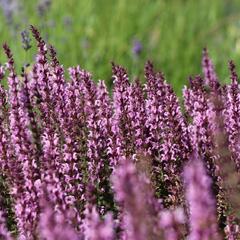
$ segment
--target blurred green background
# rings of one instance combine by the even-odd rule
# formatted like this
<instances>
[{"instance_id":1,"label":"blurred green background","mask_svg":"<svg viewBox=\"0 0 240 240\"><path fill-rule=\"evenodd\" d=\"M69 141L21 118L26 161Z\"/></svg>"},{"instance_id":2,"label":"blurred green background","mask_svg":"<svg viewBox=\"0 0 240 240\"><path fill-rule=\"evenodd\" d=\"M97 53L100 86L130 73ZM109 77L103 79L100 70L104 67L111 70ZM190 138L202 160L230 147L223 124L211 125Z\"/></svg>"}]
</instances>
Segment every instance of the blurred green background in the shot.
<instances>
[{"instance_id":1,"label":"blurred green background","mask_svg":"<svg viewBox=\"0 0 240 240\"><path fill-rule=\"evenodd\" d=\"M172 83L176 92L180 95L182 86L186 83L189 75L201 73L201 60L202 48L207 46L214 62L221 81L228 81L227 61L231 59L235 60L237 65L240 58L240 0L123 0L12 0L0 0L0 43L7 42L10 46L14 54L18 69L24 64L33 62L36 51L35 42L31 41L33 47L27 52L22 48L21 37L20 33L32 24L39 28L45 40L55 46L62 64L67 67L78 64L82 67L92 72L94 79L105 79L110 87L112 83L110 62L114 61L128 68L131 78L139 77L144 81L143 70L145 60L152 59L157 69L162 70L165 74L168 82ZM0 63L5 62L4 52L0 50Z\"/></svg>"}]
</instances>

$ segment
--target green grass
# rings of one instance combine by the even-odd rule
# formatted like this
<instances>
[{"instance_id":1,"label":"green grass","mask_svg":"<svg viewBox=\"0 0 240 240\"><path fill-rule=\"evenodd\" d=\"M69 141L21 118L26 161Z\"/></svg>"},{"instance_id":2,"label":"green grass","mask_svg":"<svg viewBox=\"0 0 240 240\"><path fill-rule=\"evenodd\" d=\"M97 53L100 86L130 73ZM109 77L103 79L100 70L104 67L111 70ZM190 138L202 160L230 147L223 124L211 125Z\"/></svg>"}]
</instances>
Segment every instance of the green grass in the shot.
<instances>
[{"instance_id":1,"label":"green grass","mask_svg":"<svg viewBox=\"0 0 240 240\"><path fill-rule=\"evenodd\" d=\"M32 24L39 27L44 37L48 36L47 41L54 45L57 50L60 60L66 67L79 64L94 74L94 79L106 79L111 87L111 73L110 64L111 60L128 68L131 78L138 76L142 76L144 64L147 59L153 60L157 68L165 73L168 81L173 84L175 90L179 94L189 75L200 73L201 56L202 48L207 46L217 68L220 78L224 81L228 80L227 60L234 59L237 63L240 59L240 16L239 12L240 4L239 0L198 0L110 0L53 0L52 6L44 17L40 19L36 10L37 1L23 0L23 10L19 16L15 15L15 21L19 26L17 31L7 25L1 12L0 15L0 43L7 41L14 53L18 68L26 62L32 62L36 49L34 48L26 54L21 47L20 31ZM132 46L134 38L142 42L143 48L141 55L137 58L132 55ZM64 23L64 18L71 18L72 23L68 28ZM4 61L3 51L0 51L0 62Z\"/></svg>"}]
</instances>

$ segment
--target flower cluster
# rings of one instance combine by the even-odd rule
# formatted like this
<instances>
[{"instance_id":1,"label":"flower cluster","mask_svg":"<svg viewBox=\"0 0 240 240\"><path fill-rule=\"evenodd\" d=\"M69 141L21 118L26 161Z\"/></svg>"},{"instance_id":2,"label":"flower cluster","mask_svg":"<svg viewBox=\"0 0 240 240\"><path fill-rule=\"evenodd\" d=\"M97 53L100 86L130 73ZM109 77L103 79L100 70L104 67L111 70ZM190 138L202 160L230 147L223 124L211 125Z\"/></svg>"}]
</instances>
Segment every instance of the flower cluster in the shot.
<instances>
[{"instance_id":1,"label":"flower cluster","mask_svg":"<svg viewBox=\"0 0 240 240\"><path fill-rule=\"evenodd\" d=\"M5 65L0 66L0 81L8 80L8 90L0 85L0 186L6 186L0 190L0 239L39 240L75 240L138 240L155 239L170 240L187 239L191 240L240 239L240 187L240 148L238 147L240 138L240 87L234 63L230 61L231 84L223 86L219 83L213 64L205 48L203 52L203 76L191 77L189 86L183 89L183 105L161 72L156 72L151 62L147 62L145 68L146 83L142 85L139 80L131 82L126 71L123 67L113 64L112 69L114 84L112 94L108 90L103 81L94 82L90 73L77 66L68 69L70 79L66 79L66 75L53 47L47 45L36 28L32 26L31 30L37 42L38 51L35 62L31 67L30 71L17 75L12 52L6 43L3 47L8 60Z\"/></svg>"}]
</instances>

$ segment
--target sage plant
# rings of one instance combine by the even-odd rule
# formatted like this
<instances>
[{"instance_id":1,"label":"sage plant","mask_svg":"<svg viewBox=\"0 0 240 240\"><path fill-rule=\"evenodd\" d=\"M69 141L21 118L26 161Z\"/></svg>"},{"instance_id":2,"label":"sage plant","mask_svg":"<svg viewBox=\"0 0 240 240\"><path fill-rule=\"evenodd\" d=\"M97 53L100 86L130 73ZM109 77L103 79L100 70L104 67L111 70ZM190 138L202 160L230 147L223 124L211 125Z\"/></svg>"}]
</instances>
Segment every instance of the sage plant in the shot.
<instances>
[{"instance_id":1,"label":"sage plant","mask_svg":"<svg viewBox=\"0 0 240 240\"><path fill-rule=\"evenodd\" d=\"M35 60L28 71L23 70L20 76L16 69L13 55L8 45L4 44L3 49L7 57L7 62L0 66L0 172L1 186L5 186L0 191L0 239L39 240L71 239L92 240L190 239L189 240L240 239L240 220L239 211L240 191L239 187L240 177L239 119L240 115L239 104L240 95L237 71L233 61L229 63L231 84L222 86L206 49L204 49L202 62L203 74L189 78L189 84L183 88L183 103L174 92L172 86L168 84L163 73L154 69L153 63L148 61L145 66L145 83L141 84L141 79L131 80L125 67L112 63L112 72L114 85L111 92L103 81L94 82L92 74L77 65L66 70L59 61L54 47L46 43L37 29L31 25L31 32L36 41L38 49ZM3 81L8 82L8 88L4 87ZM137 55L139 50L135 49Z\"/></svg>"}]
</instances>

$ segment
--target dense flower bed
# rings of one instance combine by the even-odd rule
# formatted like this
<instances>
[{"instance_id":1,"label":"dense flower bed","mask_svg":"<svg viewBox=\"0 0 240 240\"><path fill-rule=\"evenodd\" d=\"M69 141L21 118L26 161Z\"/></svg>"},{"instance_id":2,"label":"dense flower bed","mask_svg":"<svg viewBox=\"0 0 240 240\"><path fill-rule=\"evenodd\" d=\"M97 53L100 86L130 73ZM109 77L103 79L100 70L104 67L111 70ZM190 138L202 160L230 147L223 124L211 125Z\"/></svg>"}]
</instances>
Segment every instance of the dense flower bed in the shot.
<instances>
[{"instance_id":1,"label":"dense flower bed","mask_svg":"<svg viewBox=\"0 0 240 240\"><path fill-rule=\"evenodd\" d=\"M92 81L91 74L77 66L69 69L70 80L65 80L63 66L59 64L54 47L46 45L36 28L32 27L32 32L38 44L38 51L36 61L28 72L23 69L22 75L18 76L15 70L13 57L9 47L5 44L4 49L9 61L0 67L0 79L8 78L8 89L0 88L0 172L1 176L0 215L0 239L18 239L71 240L78 239L101 240L124 239L132 240L179 239L200 240L239 239L240 197L239 183L240 155L239 143L240 111L240 87L233 62L229 63L231 75L231 84L224 86L220 85L206 50L203 53L203 76L190 77L190 86L183 89L183 107L170 86L166 83L163 73L155 71L151 62L147 63L145 67L146 84L142 85L138 79L130 83L126 70L120 66L112 65L114 84L112 95L108 92L103 81L96 83Z\"/></svg>"}]
</instances>

